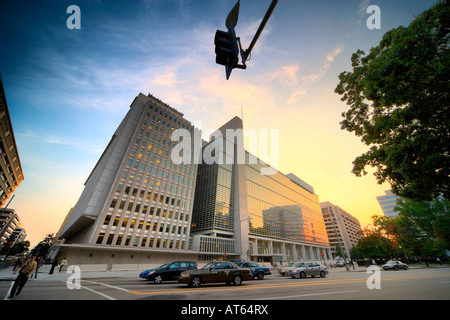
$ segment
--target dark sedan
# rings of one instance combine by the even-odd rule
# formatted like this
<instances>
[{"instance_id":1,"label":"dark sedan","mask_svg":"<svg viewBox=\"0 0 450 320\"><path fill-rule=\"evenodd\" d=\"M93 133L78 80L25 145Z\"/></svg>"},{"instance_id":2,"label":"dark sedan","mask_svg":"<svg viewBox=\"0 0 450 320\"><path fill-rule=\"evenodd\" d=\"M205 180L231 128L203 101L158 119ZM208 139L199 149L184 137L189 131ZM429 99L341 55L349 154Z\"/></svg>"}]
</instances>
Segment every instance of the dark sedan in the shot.
<instances>
[{"instance_id":1,"label":"dark sedan","mask_svg":"<svg viewBox=\"0 0 450 320\"><path fill-rule=\"evenodd\" d=\"M199 287L203 283L215 283L224 282L228 284L233 284L237 286L241 285L243 281L254 279L250 269L246 268L241 268L234 263L230 262L210 262L201 269L185 271L181 273L178 279L178 282L187 284L191 287Z\"/></svg>"},{"instance_id":2,"label":"dark sedan","mask_svg":"<svg viewBox=\"0 0 450 320\"><path fill-rule=\"evenodd\" d=\"M406 270L408 269L408 265L400 261L392 260L391 260L386 263L387 264L382 265L382 268L385 270L395 270L402 269Z\"/></svg>"},{"instance_id":3,"label":"dark sedan","mask_svg":"<svg viewBox=\"0 0 450 320\"><path fill-rule=\"evenodd\" d=\"M176 261L169 264L166 264L156 269L150 271L146 276L146 280L153 280L155 284L160 284L164 281L171 280L177 280L177 279L181 272L193 269L197 269L197 263L190 261Z\"/></svg>"}]
</instances>

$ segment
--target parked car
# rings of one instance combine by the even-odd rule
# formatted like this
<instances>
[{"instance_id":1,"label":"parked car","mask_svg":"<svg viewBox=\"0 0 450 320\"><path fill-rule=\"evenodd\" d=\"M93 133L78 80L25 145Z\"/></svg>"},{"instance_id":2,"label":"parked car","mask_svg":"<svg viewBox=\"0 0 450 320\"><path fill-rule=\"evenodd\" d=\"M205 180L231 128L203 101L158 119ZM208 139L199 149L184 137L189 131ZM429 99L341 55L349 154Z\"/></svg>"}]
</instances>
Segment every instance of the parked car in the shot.
<instances>
[{"instance_id":1,"label":"parked car","mask_svg":"<svg viewBox=\"0 0 450 320\"><path fill-rule=\"evenodd\" d=\"M143 279L146 279L147 281L147 275L151 272L157 269L162 268L166 266L168 266L168 264L167 263L162 265L157 268L151 269L146 270L140 273L139 277Z\"/></svg>"},{"instance_id":2,"label":"parked car","mask_svg":"<svg viewBox=\"0 0 450 320\"><path fill-rule=\"evenodd\" d=\"M304 278L308 276L315 277L316 275L321 277L325 277L328 273L328 271L326 267L315 262L310 262L306 263L296 263L293 268L289 270L289 275L293 278Z\"/></svg>"},{"instance_id":3,"label":"parked car","mask_svg":"<svg viewBox=\"0 0 450 320\"><path fill-rule=\"evenodd\" d=\"M285 276L289 274L289 270L293 267L296 262L291 262L286 265L279 268L279 273L283 276Z\"/></svg>"},{"instance_id":4,"label":"parked car","mask_svg":"<svg viewBox=\"0 0 450 320\"><path fill-rule=\"evenodd\" d=\"M338 267L343 267L345 266L345 262L343 260L339 260L335 262L335 266Z\"/></svg>"},{"instance_id":5,"label":"parked car","mask_svg":"<svg viewBox=\"0 0 450 320\"><path fill-rule=\"evenodd\" d=\"M198 269L197 263L190 261L176 261L171 263L164 265L156 269L149 271L146 276L146 280L152 281L156 284L160 284L164 281L171 280L177 280L180 273L187 270Z\"/></svg>"},{"instance_id":6,"label":"parked car","mask_svg":"<svg viewBox=\"0 0 450 320\"><path fill-rule=\"evenodd\" d=\"M200 269L191 270L182 272L178 278L178 282L187 284L191 287L199 287L203 283L215 283L224 282L228 284L233 284L237 286L241 285L243 281L254 279L250 269L246 268L241 268L233 262L210 262Z\"/></svg>"},{"instance_id":7,"label":"parked car","mask_svg":"<svg viewBox=\"0 0 450 320\"><path fill-rule=\"evenodd\" d=\"M382 265L382 268L385 270L395 270L402 269L406 270L408 269L408 265L400 261L395 260L391 260L386 263L387 264Z\"/></svg>"},{"instance_id":8,"label":"parked car","mask_svg":"<svg viewBox=\"0 0 450 320\"><path fill-rule=\"evenodd\" d=\"M265 275L271 275L272 273L268 267L263 267L258 264L259 263L253 262L242 262L236 265L240 266L238 267L245 268L250 268L254 278L261 280L263 279Z\"/></svg>"}]
</instances>

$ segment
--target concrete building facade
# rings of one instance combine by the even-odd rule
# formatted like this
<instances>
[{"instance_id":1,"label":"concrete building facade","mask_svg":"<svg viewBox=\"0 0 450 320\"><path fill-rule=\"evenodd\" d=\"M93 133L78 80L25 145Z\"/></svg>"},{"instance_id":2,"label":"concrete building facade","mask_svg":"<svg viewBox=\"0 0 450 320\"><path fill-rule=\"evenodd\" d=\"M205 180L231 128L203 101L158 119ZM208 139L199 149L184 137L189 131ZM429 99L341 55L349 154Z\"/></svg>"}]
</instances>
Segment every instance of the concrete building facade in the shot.
<instances>
[{"instance_id":1,"label":"concrete building facade","mask_svg":"<svg viewBox=\"0 0 450 320\"><path fill-rule=\"evenodd\" d=\"M350 252L353 247L356 246L359 240L363 235L360 223L356 218L349 213L338 206L328 201L320 203L323 216L333 257L336 257L336 246L340 245L347 258L350 258Z\"/></svg>"},{"instance_id":2,"label":"concrete building facade","mask_svg":"<svg viewBox=\"0 0 450 320\"><path fill-rule=\"evenodd\" d=\"M185 128L193 133L193 127L190 122L183 118L183 114L154 97L150 95L139 94L133 102L128 113L116 131L100 159L85 183L85 187L77 203L70 212L60 237L64 239L60 247L60 255L79 263L101 263L113 264L133 261L140 264L160 260L161 256L177 254L186 258L191 258L189 238L197 166L193 164L177 165L171 161L171 151L175 143L171 141L171 135L177 128Z\"/></svg>"},{"instance_id":3,"label":"concrete building facade","mask_svg":"<svg viewBox=\"0 0 450 320\"><path fill-rule=\"evenodd\" d=\"M0 207L4 206L17 187L24 179L24 177L14 133L4 90L1 75L0 76L0 157L1 155L0 164Z\"/></svg>"},{"instance_id":4,"label":"concrete building facade","mask_svg":"<svg viewBox=\"0 0 450 320\"><path fill-rule=\"evenodd\" d=\"M389 217L394 218L398 216L398 211L394 210L397 205L397 200L400 198L394 194L393 194L391 190L385 190L385 195L379 196L376 197L379 204L385 216Z\"/></svg>"}]
</instances>

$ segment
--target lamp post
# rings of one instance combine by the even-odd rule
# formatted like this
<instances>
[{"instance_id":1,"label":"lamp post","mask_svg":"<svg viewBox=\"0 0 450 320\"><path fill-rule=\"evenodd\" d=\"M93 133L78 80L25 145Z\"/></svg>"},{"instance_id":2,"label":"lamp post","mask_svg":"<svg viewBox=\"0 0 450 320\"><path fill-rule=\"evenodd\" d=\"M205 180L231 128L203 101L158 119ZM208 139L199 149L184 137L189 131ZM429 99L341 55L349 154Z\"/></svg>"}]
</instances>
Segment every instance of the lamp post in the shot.
<instances>
[{"instance_id":1,"label":"lamp post","mask_svg":"<svg viewBox=\"0 0 450 320\"><path fill-rule=\"evenodd\" d=\"M344 217L337 219L332 219L332 222L334 230L336 234L337 240L338 238L339 245L341 248L342 252L344 256L344 262L346 269L346 271L350 271L349 267L346 260L347 259L343 245L342 245L336 229L335 224L334 222L337 221L348 218L345 215Z\"/></svg>"}]
</instances>

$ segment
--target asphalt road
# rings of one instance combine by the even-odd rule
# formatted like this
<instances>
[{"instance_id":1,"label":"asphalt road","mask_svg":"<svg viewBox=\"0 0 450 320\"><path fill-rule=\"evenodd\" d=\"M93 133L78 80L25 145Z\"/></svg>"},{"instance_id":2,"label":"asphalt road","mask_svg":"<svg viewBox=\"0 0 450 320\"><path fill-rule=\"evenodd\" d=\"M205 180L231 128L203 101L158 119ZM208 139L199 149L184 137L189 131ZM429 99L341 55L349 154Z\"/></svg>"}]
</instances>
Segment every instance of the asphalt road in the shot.
<instances>
[{"instance_id":1,"label":"asphalt road","mask_svg":"<svg viewBox=\"0 0 450 320\"><path fill-rule=\"evenodd\" d=\"M248 302L254 300L256 305L261 305L266 301L309 300L450 300L450 268L430 268L428 269L410 269L406 271L380 271L379 278L375 278L377 274L362 272L332 272L325 278L318 278L294 279L276 274L267 277L263 280L254 280L245 282L239 287L223 284L205 284L198 288L190 288L185 285L174 282L167 282L159 285L137 278L109 278L81 280L79 289L70 289L66 281L29 280L21 294L11 299L16 301L25 300L186 300L199 302L209 300L219 300L234 304L244 300ZM12 281L0 281L0 299L7 299L8 292L12 285ZM375 288L369 290L368 281L370 286Z\"/></svg>"}]
</instances>

